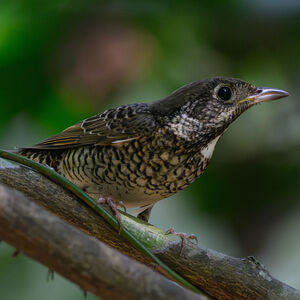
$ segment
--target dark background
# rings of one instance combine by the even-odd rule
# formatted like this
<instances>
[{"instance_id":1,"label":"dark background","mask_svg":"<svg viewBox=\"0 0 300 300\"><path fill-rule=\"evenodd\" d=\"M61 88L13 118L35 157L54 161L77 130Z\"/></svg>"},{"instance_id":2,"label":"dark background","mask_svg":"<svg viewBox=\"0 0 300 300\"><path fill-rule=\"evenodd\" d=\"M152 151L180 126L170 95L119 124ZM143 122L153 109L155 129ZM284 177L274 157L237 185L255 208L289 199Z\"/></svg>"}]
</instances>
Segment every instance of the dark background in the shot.
<instances>
[{"instance_id":1,"label":"dark background","mask_svg":"<svg viewBox=\"0 0 300 300\"><path fill-rule=\"evenodd\" d=\"M48 1L16 0L0 2L0 143L2 148L30 145L53 134L78 121L110 107L125 103L152 101L168 94L175 89L191 81L217 76L238 77L259 86L267 86L288 90L291 96L276 102L262 104L248 111L237 120L224 135L218 144L208 170L190 187L175 196L160 202L154 209L150 222L164 229L174 226L176 230L196 234L200 245L237 256L255 255L279 279L300 289L300 241L299 237L300 215L300 106L299 102L300 84L300 2L296 0L275 1L271 0L189 1L70 1L54 0ZM13 248L1 242L0 247L0 283L1 299L15 299L84 299L79 288L56 275L54 281L46 283L47 269L22 255L12 259Z\"/></svg>"}]
</instances>

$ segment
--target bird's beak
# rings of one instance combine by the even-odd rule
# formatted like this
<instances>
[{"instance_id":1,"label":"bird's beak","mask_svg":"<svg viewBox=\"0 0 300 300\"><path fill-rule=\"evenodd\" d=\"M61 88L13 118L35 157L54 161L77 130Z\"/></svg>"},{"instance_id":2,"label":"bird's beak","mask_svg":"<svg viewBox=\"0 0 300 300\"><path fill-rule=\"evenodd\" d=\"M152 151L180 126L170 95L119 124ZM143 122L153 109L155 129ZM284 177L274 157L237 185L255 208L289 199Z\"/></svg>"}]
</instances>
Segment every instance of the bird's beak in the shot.
<instances>
[{"instance_id":1,"label":"bird's beak","mask_svg":"<svg viewBox=\"0 0 300 300\"><path fill-rule=\"evenodd\" d=\"M248 97L239 101L238 103L240 104L244 102L249 101L249 104L254 104L258 103L271 101L279 99L285 97L289 96L289 93L283 90L270 88L264 87L258 87L256 90L255 94Z\"/></svg>"}]
</instances>

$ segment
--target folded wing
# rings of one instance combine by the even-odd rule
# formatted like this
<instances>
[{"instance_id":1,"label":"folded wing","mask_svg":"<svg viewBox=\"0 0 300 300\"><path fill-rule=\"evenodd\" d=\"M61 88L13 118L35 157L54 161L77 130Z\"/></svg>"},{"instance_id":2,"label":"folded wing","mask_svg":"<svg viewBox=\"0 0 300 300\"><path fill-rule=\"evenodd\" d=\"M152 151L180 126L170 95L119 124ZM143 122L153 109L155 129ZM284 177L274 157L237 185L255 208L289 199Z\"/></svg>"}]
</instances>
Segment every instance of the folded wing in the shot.
<instances>
[{"instance_id":1,"label":"folded wing","mask_svg":"<svg viewBox=\"0 0 300 300\"><path fill-rule=\"evenodd\" d=\"M63 149L91 145L118 145L143 136L151 134L155 127L155 120L153 114L149 112L147 104L136 104L132 105L126 105L111 109L108 110L102 113L86 119L43 141L42 142L27 148L34 149Z\"/></svg>"}]
</instances>

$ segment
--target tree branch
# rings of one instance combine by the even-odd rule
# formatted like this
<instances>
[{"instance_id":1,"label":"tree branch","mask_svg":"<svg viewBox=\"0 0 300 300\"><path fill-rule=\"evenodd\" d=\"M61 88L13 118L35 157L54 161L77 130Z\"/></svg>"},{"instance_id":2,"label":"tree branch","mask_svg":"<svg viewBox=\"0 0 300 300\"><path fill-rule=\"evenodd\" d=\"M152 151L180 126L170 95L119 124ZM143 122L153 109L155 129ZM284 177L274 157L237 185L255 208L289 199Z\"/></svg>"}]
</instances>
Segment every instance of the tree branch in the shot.
<instances>
[{"instance_id":1,"label":"tree branch","mask_svg":"<svg viewBox=\"0 0 300 300\"><path fill-rule=\"evenodd\" d=\"M300 299L300 292L294 289L272 277L264 267L252 258L240 259L224 255L208 249L202 249L190 242L185 249L183 257L179 257L180 245L180 239L171 235L167 236L159 229L136 219L126 214L122 214L122 221L124 226L174 270L204 291L218 299ZM70 193L41 175L27 168L19 166L13 167L0 168L0 182L25 193L29 197L63 219L79 228L94 237L147 265L153 265L151 261L136 250L110 227L106 222L87 206Z\"/></svg>"},{"instance_id":2,"label":"tree branch","mask_svg":"<svg viewBox=\"0 0 300 300\"><path fill-rule=\"evenodd\" d=\"M0 184L0 237L34 259L40 262L81 286L82 289L89 291L102 298L107 299L185 299L203 300L208 299L183 288L147 267L111 248L94 238L87 235L26 198L20 193Z\"/></svg>"}]
</instances>

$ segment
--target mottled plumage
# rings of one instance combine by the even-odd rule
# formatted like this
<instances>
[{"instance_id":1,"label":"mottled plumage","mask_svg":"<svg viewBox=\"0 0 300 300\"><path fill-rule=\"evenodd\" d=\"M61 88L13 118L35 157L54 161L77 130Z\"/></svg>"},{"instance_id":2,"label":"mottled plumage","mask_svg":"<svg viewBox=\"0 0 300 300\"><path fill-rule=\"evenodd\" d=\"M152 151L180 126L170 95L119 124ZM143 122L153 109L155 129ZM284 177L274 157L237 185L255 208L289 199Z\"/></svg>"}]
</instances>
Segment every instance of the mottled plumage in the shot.
<instances>
[{"instance_id":1,"label":"mottled plumage","mask_svg":"<svg viewBox=\"0 0 300 300\"><path fill-rule=\"evenodd\" d=\"M286 92L274 89L258 88L241 80L229 78L213 78L202 81L197 81L182 87L163 99L150 103L124 105L110 109L76 124L40 143L28 148L20 149L20 153L36 161L47 164L85 190L97 199L101 196L109 197L117 201L123 201L126 207L139 207L150 208L154 203L175 193L187 187L205 170L211 158L216 143L226 128L244 111L256 103L276 99L287 96ZM147 220L150 209L140 216Z\"/></svg>"}]
</instances>

